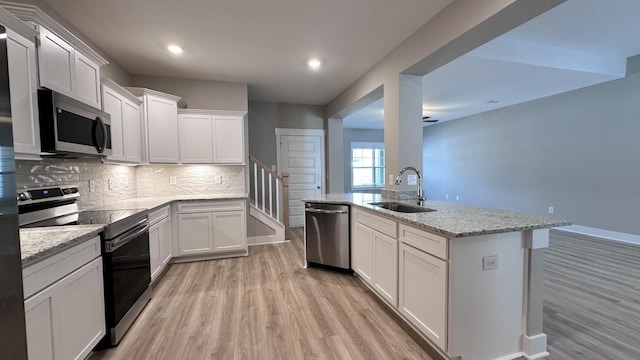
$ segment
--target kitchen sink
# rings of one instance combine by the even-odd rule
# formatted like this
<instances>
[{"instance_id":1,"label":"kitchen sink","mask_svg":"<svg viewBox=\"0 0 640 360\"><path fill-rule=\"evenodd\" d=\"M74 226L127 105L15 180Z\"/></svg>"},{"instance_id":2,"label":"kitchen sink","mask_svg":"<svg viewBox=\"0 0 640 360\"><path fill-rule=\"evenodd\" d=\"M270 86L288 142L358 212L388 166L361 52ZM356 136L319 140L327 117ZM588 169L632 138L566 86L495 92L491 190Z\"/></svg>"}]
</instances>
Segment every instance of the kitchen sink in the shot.
<instances>
[{"instance_id":1,"label":"kitchen sink","mask_svg":"<svg viewBox=\"0 0 640 360\"><path fill-rule=\"evenodd\" d=\"M415 213L430 212L437 211L434 209L421 207L408 205L403 203L393 202L375 202L368 205L370 205L378 207L397 212L406 213Z\"/></svg>"}]
</instances>

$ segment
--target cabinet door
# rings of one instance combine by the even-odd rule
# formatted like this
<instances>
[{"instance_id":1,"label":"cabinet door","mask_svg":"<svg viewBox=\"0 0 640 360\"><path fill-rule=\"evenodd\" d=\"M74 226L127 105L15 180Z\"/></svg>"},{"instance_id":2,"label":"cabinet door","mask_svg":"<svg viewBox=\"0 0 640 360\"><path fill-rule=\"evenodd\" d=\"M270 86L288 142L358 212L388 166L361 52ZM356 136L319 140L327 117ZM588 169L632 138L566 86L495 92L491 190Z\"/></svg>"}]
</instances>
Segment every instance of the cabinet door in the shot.
<instances>
[{"instance_id":1,"label":"cabinet door","mask_svg":"<svg viewBox=\"0 0 640 360\"><path fill-rule=\"evenodd\" d=\"M7 43L7 50L9 74L9 80L11 99L11 113L13 121L13 128L14 148L17 158L38 158L41 151L40 142L39 123L37 97L37 74L35 44L31 41L7 29L8 38Z\"/></svg>"},{"instance_id":2,"label":"cabinet door","mask_svg":"<svg viewBox=\"0 0 640 360\"><path fill-rule=\"evenodd\" d=\"M178 139L177 104L175 101L164 99L149 95L145 95L145 111L148 129L148 141L149 163L178 163L179 158Z\"/></svg>"},{"instance_id":3,"label":"cabinet door","mask_svg":"<svg viewBox=\"0 0 640 360\"><path fill-rule=\"evenodd\" d=\"M60 38L43 27L39 27L40 34L39 37L38 57L40 86L45 87L71 97L75 97L75 50L70 45Z\"/></svg>"},{"instance_id":4,"label":"cabinet door","mask_svg":"<svg viewBox=\"0 0 640 360\"><path fill-rule=\"evenodd\" d=\"M102 265L102 258L99 257L61 280L58 284L58 290L60 314L60 327L61 351L62 359L84 359L105 334L106 328L105 320Z\"/></svg>"},{"instance_id":5,"label":"cabinet door","mask_svg":"<svg viewBox=\"0 0 640 360\"><path fill-rule=\"evenodd\" d=\"M140 134L141 133L140 128L140 107L136 104L129 101L125 100L123 104L123 129L124 151L124 156L126 161L134 163L139 163L141 160L141 147L140 143L141 139Z\"/></svg>"},{"instance_id":6,"label":"cabinet door","mask_svg":"<svg viewBox=\"0 0 640 360\"><path fill-rule=\"evenodd\" d=\"M124 101L120 95L108 87L103 85L103 110L110 115L111 121L111 135L112 155L108 156L109 160L121 161L125 160L123 132L123 111Z\"/></svg>"},{"instance_id":7,"label":"cabinet door","mask_svg":"<svg viewBox=\"0 0 640 360\"><path fill-rule=\"evenodd\" d=\"M206 254L213 251L213 213L190 213L188 214L178 214L179 245L180 255Z\"/></svg>"},{"instance_id":8,"label":"cabinet door","mask_svg":"<svg viewBox=\"0 0 640 360\"><path fill-rule=\"evenodd\" d=\"M446 303L447 295L447 266L446 262L401 242L400 247L399 265L400 270L399 303L399 311L426 336L442 349L446 349L446 330L447 308Z\"/></svg>"},{"instance_id":9,"label":"cabinet door","mask_svg":"<svg viewBox=\"0 0 640 360\"><path fill-rule=\"evenodd\" d=\"M397 308L398 278L398 241L388 236L374 231L373 233L374 251L374 258L373 285L375 290L393 306Z\"/></svg>"},{"instance_id":10,"label":"cabinet door","mask_svg":"<svg viewBox=\"0 0 640 360\"><path fill-rule=\"evenodd\" d=\"M150 227L149 230L149 245L150 263L150 267L151 279L153 282L161 270L160 253L160 230L159 223L155 225Z\"/></svg>"},{"instance_id":11,"label":"cabinet door","mask_svg":"<svg viewBox=\"0 0 640 360\"><path fill-rule=\"evenodd\" d=\"M353 258L353 270L361 276L363 280L371 284L373 280L373 266L374 252L373 230L359 223L355 223L355 228L353 242L354 251Z\"/></svg>"},{"instance_id":12,"label":"cabinet door","mask_svg":"<svg viewBox=\"0 0 640 360\"><path fill-rule=\"evenodd\" d=\"M76 99L96 108L101 108L100 83L100 75L99 66L87 57L76 51L75 54L75 79L76 83L75 96Z\"/></svg>"},{"instance_id":13,"label":"cabinet door","mask_svg":"<svg viewBox=\"0 0 640 360\"><path fill-rule=\"evenodd\" d=\"M225 163L244 164L244 118L236 116L213 116L213 138L214 136L213 144L214 148L213 153L214 158L213 163Z\"/></svg>"},{"instance_id":14,"label":"cabinet door","mask_svg":"<svg viewBox=\"0 0 640 360\"><path fill-rule=\"evenodd\" d=\"M34 295L25 301L25 318L27 338L28 356L29 360L47 360L60 359L59 338L60 333L59 328L59 313L56 307L55 296L56 287L54 285Z\"/></svg>"},{"instance_id":15,"label":"cabinet door","mask_svg":"<svg viewBox=\"0 0 640 360\"><path fill-rule=\"evenodd\" d=\"M210 115L201 115L181 114L179 117L180 141L180 163L213 163L213 132L212 119Z\"/></svg>"},{"instance_id":16,"label":"cabinet door","mask_svg":"<svg viewBox=\"0 0 640 360\"><path fill-rule=\"evenodd\" d=\"M159 223L159 259L161 268L164 268L172 258L172 231L171 220L170 218L166 218Z\"/></svg>"},{"instance_id":17,"label":"cabinet door","mask_svg":"<svg viewBox=\"0 0 640 360\"><path fill-rule=\"evenodd\" d=\"M214 221L213 225L214 237L214 251L229 251L246 249L246 230L245 211L232 211L230 212L214 212L213 217Z\"/></svg>"}]
</instances>

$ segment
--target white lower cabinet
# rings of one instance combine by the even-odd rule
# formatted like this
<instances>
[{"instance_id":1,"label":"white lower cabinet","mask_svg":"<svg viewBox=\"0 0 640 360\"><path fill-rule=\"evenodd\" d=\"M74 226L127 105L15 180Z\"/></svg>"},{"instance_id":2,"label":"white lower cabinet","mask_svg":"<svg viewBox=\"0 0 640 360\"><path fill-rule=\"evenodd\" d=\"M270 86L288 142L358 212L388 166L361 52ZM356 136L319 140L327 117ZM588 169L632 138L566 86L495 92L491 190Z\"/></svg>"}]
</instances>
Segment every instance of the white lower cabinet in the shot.
<instances>
[{"instance_id":1,"label":"white lower cabinet","mask_svg":"<svg viewBox=\"0 0 640 360\"><path fill-rule=\"evenodd\" d=\"M397 232L395 222L367 213L362 212L356 209L353 213L354 224L353 241L353 270L375 290L379 295L393 306L397 306L398 282L398 242L395 237ZM386 232L386 234L379 231L373 229L379 229Z\"/></svg>"},{"instance_id":2,"label":"white lower cabinet","mask_svg":"<svg viewBox=\"0 0 640 360\"><path fill-rule=\"evenodd\" d=\"M400 243L399 269L399 310L413 325L442 349L446 349L447 294L447 262L444 261L406 244Z\"/></svg>"},{"instance_id":3,"label":"white lower cabinet","mask_svg":"<svg viewBox=\"0 0 640 360\"><path fill-rule=\"evenodd\" d=\"M369 283L373 283L373 267L374 253L373 230L361 224L355 223L354 234L352 246L353 246L353 270L364 280Z\"/></svg>"},{"instance_id":4,"label":"white lower cabinet","mask_svg":"<svg viewBox=\"0 0 640 360\"><path fill-rule=\"evenodd\" d=\"M149 232L149 244L151 276L151 282L155 281L165 268L171 259L172 255L172 233L171 220L169 206L167 206L149 214L149 221L150 225Z\"/></svg>"},{"instance_id":5,"label":"white lower cabinet","mask_svg":"<svg viewBox=\"0 0 640 360\"><path fill-rule=\"evenodd\" d=\"M102 259L99 255L99 237L91 240L95 244L81 244L51 258L22 270L28 297L25 301L25 317L27 334L28 354L30 360L51 359L84 359L105 334L105 326ZM60 272L76 266L78 257L93 256L92 260L59 279L57 277ZM36 288L34 284L38 284L38 291L32 290ZM56 278L52 283L48 281Z\"/></svg>"},{"instance_id":6,"label":"white lower cabinet","mask_svg":"<svg viewBox=\"0 0 640 360\"><path fill-rule=\"evenodd\" d=\"M178 205L178 247L180 256L201 255L213 255L231 253L235 254L240 253L245 255L247 250L246 233L246 209L245 200L221 200L219 201L185 202Z\"/></svg>"}]
</instances>

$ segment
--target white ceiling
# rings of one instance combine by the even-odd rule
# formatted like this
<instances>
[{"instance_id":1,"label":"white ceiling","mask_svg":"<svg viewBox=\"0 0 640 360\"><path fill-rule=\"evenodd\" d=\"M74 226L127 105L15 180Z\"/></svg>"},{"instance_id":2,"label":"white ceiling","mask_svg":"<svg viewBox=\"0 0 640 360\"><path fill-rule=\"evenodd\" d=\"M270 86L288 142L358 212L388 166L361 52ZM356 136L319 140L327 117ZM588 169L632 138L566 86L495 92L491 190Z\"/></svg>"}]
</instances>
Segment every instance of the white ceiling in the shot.
<instances>
[{"instance_id":1,"label":"white ceiling","mask_svg":"<svg viewBox=\"0 0 640 360\"><path fill-rule=\"evenodd\" d=\"M250 100L320 105L326 104L362 75L384 56L453 0L324 0L320 1L304 0L125 0L94 1L42 0L46 3L129 72L133 74L248 83ZM317 55L326 61L326 67L315 73L308 71L304 65L305 59ZM180 57L170 56L165 49L170 42L180 43L187 51Z\"/></svg>"},{"instance_id":2,"label":"white ceiling","mask_svg":"<svg viewBox=\"0 0 640 360\"><path fill-rule=\"evenodd\" d=\"M423 77L423 113L441 121L454 119L532 100L623 77L625 73L626 58L640 53L640 1L634 0L603 1L599 0L569 0L555 8L434 71ZM383 129L383 101L377 101L358 112L346 117L344 121L345 127ZM498 103L486 103L495 99Z\"/></svg>"}]
</instances>

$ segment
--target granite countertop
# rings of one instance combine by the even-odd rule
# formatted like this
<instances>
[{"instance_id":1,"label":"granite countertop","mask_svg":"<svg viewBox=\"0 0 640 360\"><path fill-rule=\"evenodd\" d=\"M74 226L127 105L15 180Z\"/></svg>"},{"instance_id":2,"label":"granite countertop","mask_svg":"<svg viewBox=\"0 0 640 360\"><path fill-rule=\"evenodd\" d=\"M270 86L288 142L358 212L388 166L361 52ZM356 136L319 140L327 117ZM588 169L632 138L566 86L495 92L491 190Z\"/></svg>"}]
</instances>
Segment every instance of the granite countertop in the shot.
<instances>
[{"instance_id":1,"label":"granite countertop","mask_svg":"<svg viewBox=\"0 0 640 360\"><path fill-rule=\"evenodd\" d=\"M437 233L449 238L528 230L571 225L570 221L550 217L525 214L501 210L476 207L447 202L431 200L425 200L423 207L434 209L437 211L421 213L401 213L380 208L368 204L372 202L391 201L383 198L378 194L354 193L346 193L342 194L327 194L319 197L303 199L304 202L312 202L354 205L365 210L394 219L400 222L419 227L431 232ZM417 206L415 200L401 200L397 202Z\"/></svg>"},{"instance_id":2,"label":"granite countertop","mask_svg":"<svg viewBox=\"0 0 640 360\"><path fill-rule=\"evenodd\" d=\"M20 229L21 256L23 268L56 254L71 246L75 245L88 240L100 234L104 227L101 225L71 225L69 226Z\"/></svg>"},{"instance_id":3,"label":"granite countertop","mask_svg":"<svg viewBox=\"0 0 640 360\"><path fill-rule=\"evenodd\" d=\"M21 256L23 268L56 254L69 247L90 239L104 230L104 225L69 225L67 226L60 226L20 229ZM147 197L135 198L114 202L107 205L86 209L87 210L114 210L145 209L150 211L170 204L175 201L197 201L235 199L245 199L249 196L245 193L237 194L214 194L192 195L181 195L166 197Z\"/></svg>"}]
</instances>

